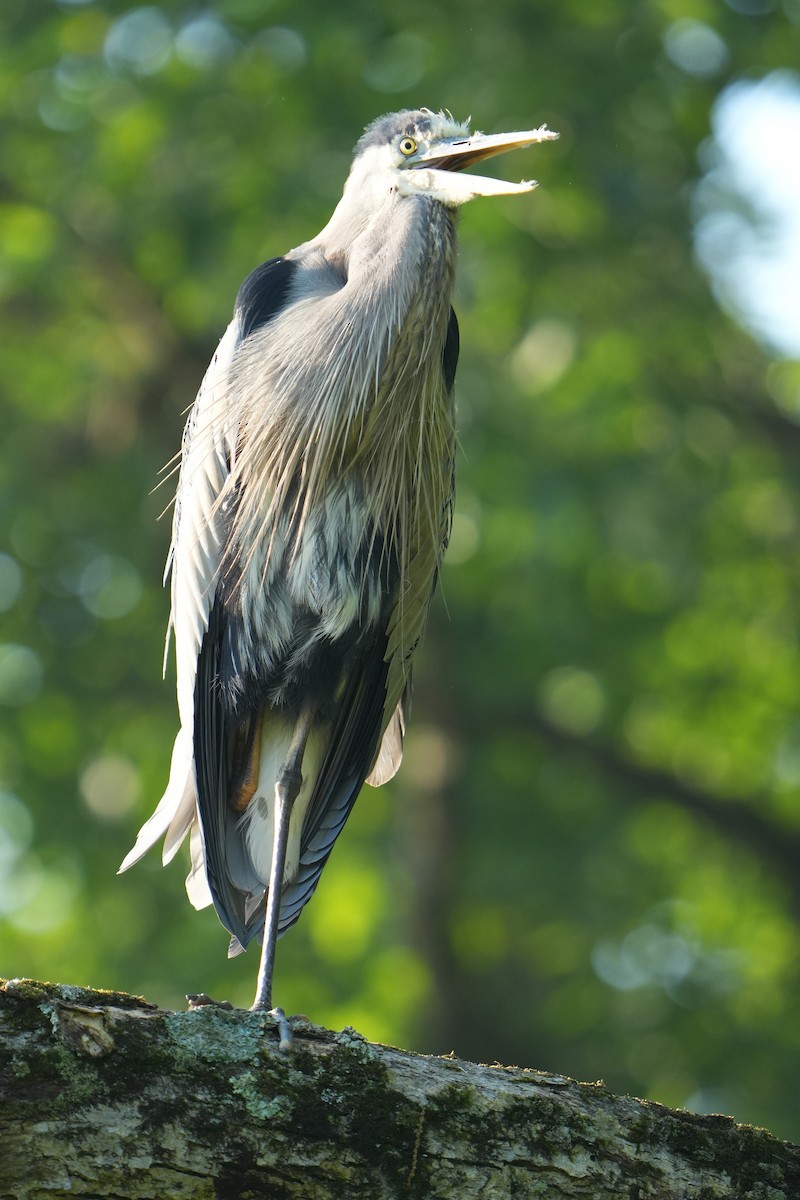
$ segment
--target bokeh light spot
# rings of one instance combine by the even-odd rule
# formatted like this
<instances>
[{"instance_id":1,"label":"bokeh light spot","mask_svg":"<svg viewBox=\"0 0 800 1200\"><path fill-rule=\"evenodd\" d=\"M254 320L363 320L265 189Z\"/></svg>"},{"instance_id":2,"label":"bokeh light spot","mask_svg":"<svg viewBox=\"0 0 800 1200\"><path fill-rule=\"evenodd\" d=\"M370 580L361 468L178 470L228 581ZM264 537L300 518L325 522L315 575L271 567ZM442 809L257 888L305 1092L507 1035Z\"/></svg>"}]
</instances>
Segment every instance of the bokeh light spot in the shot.
<instances>
[{"instance_id":1,"label":"bokeh light spot","mask_svg":"<svg viewBox=\"0 0 800 1200\"><path fill-rule=\"evenodd\" d=\"M548 717L557 725L576 734L585 735L595 729L601 721L605 707L605 693L601 682L594 674L581 668L565 666L552 670L544 679L539 690L540 701Z\"/></svg>"},{"instance_id":2,"label":"bokeh light spot","mask_svg":"<svg viewBox=\"0 0 800 1200\"><path fill-rule=\"evenodd\" d=\"M141 779L135 767L127 758L107 754L94 760L82 771L80 778L80 791L87 808L96 816L103 820L112 822L123 818L137 805L142 789Z\"/></svg>"},{"instance_id":3,"label":"bokeh light spot","mask_svg":"<svg viewBox=\"0 0 800 1200\"><path fill-rule=\"evenodd\" d=\"M534 324L514 351L511 360L512 376L520 389L530 394L539 394L555 384L566 372L574 360L577 342L574 330L565 322L552 319L544 319Z\"/></svg>"},{"instance_id":4,"label":"bokeh light spot","mask_svg":"<svg viewBox=\"0 0 800 1200\"><path fill-rule=\"evenodd\" d=\"M161 10L154 7L143 7L127 13L114 22L105 40L104 52L107 61L112 68L119 70L130 70L139 75L151 75L162 69L169 60L172 52L172 35L169 23Z\"/></svg>"},{"instance_id":5,"label":"bokeh light spot","mask_svg":"<svg viewBox=\"0 0 800 1200\"><path fill-rule=\"evenodd\" d=\"M428 43L414 33L402 33L388 39L378 48L364 72L365 81L376 90L385 93L399 92L418 83L426 71L429 53Z\"/></svg>"},{"instance_id":6,"label":"bokeh light spot","mask_svg":"<svg viewBox=\"0 0 800 1200\"><path fill-rule=\"evenodd\" d=\"M346 874L329 874L325 881L323 900L308 907L308 920L311 938L320 956L331 962L342 963L351 962L359 958L365 950L381 915L385 893L374 871L367 867L350 863Z\"/></svg>"},{"instance_id":7,"label":"bokeh light spot","mask_svg":"<svg viewBox=\"0 0 800 1200\"><path fill-rule=\"evenodd\" d=\"M188 21L177 35L175 44L178 57L190 66L198 70L209 70L221 61L229 57L236 49L235 41L223 23L214 13L207 12Z\"/></svg>"},{"instance_id":8,"label":"bokeh light spot","mask_svg":"<svg viewBox=\"0 0 800 1200\"><path fill-rule=\"evenodd\" d=\"M21 569L15 559L8 554L0 553L0 611L7 611L16 603L22 591L23 577Z\"/></svg>"},{"instance_id":9,"label":"bokeh light spot","mask_svg":"<svg viewBox=\"0 0 800 1200\"><path fill-rule=\"evenodd\" d=\"M103 619L115 619L126 615L135 608L142 594L142 582L138 571L126 560L112 555L100 555L88 564L82 572L78 590L84 606L94 615Z\"/></svg>"},{"instance_id":10,"label":"bokeh light spot","mask_svg":"<svg viewBox=\"0 0 800 1200\"><path fill-rule=\"evenodd\" d=\"M716 75L726 65L729 55L725 43L718 33L708 25L693 19L685 18L676 21L668 27L664 35L664 48L667 55L673 63L686 73L694 76L705 77Z\"/></svg>"},{"instance_id":11,"label":"bokeh light spot","mask_svg":"<svg viewBox=\"0 0 800 1200\"><path fill-rule=\"evenodd\" d=\"M17 860L27 851L33 836L33 820L27 807L12 793L0 790L0 870L6 873Z\"/></svg>"},{"instance_id":12,"label":"bokeh light spot","mask_svg":"<svg viewBox=\"0 0 800 1200\"><path fill-rule=\"evenodd\" d=\"M27 646L6 643L0 645L0 704L11 706L27 704L38 694L42 683L43 669L38 655Z\"/></svg>"}]
</instances>

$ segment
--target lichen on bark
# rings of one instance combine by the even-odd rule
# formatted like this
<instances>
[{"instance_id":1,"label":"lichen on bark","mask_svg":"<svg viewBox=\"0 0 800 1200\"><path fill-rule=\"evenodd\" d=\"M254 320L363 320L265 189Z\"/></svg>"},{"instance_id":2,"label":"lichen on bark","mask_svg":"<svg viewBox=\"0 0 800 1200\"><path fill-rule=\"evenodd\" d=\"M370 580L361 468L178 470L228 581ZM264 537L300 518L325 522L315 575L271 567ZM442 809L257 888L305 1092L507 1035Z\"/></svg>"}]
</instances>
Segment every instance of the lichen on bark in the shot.
<instances>
[{"instance_id":1,"label":"lichen on bark","mask_svg":"<svg viewBox=\"0 0 800 1200\"><path fill-rule=\"evenodd\" d=\"M61 1197L125 1197L129 1200L274 1198L278 1200L379 1200L390 1198L582 1197L600 1200L795 1200L800 1193L800 1149L723 1117L703 1117L624 1097L556 1075L514 1068L484 1067L450 1058L425 1057L369 1043L353 1030L332 1033L298 1019L294 1054L279 1054L272 1019L264 1014L207 1008L189 1012L167 1012L129 995L12 980L0 992L0 1200L57 1200Z\"/></svg>"}]
</instances>

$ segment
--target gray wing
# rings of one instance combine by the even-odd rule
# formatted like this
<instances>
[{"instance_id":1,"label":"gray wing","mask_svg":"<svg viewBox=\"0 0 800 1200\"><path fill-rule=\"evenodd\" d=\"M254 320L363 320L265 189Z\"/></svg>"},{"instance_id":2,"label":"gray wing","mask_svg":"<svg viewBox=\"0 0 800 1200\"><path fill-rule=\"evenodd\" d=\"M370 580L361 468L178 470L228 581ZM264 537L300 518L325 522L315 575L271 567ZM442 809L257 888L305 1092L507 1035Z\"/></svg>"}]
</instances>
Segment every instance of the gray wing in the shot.
<instances>
[{"instance_id":1,"label":"gray wing","mask_svg":"<svg viewBox=\"0 0 800 1200\"><path fill-rule=\"evenodd\" d=\"M120 872L134 864L162 835L166 835L163 856L165 862L172 858L197 817L193 761L194 713L197 663L213 604L224 538L225 516L222 508L229 475L230 445L224 418L229 370L240 334L236 319L228 328L205 375L184 431L180 477L176 496L171 543L164 579L171 573L171 611L167 639L175 632L178 703L181 725L174 747L168 786L156 810L140 830L135 845L123 861ZM193 839L193 869L186 886L194 906L203 907L211 901L198 857L202 849L197 839Z\"/></svg>"},{"instance_id":2,"label":"gray wing","mask_svg":"<svg viewBox=\"0 0 800 1200\"><path fill-rule=\"evenodd\" d=\"M387 665L384 658L385 643L377 642L368 656L362 658L348 679L343 692L339 709L317 777L302 832L299 868L296 877L282 892L279 931L281 935L296 922L303 908L315 890L323 868L360 792L382 734Z\"/></svg>"},{"instance_id":3,"label":"gray wing","mask_svg":"<svg viewBox=\"0 0 800 1200\"><path fill-rule=\"evenodd\" d=\"M409 583L405 595L397 599L389 624L387 651L388 672L385 710L386 726L378 752L366 782L373 786L379 786L392 778L399 768L403 751L403 741L411 704L411 664L414 653L424 633L430 602L438 580L438 575L450 536L455 492L455 445L453 441L448 457L439 466L440 507L438 537L421 540L421 548L409 565ZM448 396L452 397L460 347L458 320L451 307L442 360L443 382Z\"/></svg>"},{"instance_id":4,"label":"gray wing","mask_svg":"<svg viewBox=\"0 0 800 1200\"><path fill-rule=\"evenodd\" d=\"M176 497L172 539L164 578L171 574L172 607L167 637L175 631L178 703L181 727L175 742L168 787L154 814L141 829L135 845L119 869L124 871L138 859L165 833L164 862L172 858L190 829L192 868L185 884L191 901L198 909L211 903L205 860L208 828L199 829L202 816L196 784L198 670L215 601L228 526L227 507L232 503L231 468L238 431L230 424L231 368L238 347L249 335L270 321L286 302L296 266L282 257L261 264L246 278L237 296L234 316L208 368L184 430L180 476ZM211 713L217 690L203 678L202 707L213 729L208 754L212 756L218 746L219 715ZM204 779L219 773L219 764L203 763Z\"/></svg>"}]
</instances>

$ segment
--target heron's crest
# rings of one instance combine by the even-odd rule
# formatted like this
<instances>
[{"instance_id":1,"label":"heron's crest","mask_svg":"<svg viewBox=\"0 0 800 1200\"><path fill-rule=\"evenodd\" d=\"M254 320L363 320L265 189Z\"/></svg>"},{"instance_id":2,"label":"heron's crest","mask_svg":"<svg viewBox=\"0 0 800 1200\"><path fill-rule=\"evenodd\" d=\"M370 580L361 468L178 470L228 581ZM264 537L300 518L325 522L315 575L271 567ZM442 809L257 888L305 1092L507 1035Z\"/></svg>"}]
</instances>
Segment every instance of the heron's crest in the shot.
<instances>
[{"instance_id":1,"label":"heron's crest","mask_svg":"<svg viewBox=\"0 0 800 1200\"><path fill-rule=\"evenodd\" d=\"M383 115L368 125L355 147L356 157L369 147L383 145L404 134L413 135L414 133L440 137L465 135L469 133L469 121L457 122L447 110L436 112L426 108L415 110L404 110Z\"/></svg>"}]
</instances>

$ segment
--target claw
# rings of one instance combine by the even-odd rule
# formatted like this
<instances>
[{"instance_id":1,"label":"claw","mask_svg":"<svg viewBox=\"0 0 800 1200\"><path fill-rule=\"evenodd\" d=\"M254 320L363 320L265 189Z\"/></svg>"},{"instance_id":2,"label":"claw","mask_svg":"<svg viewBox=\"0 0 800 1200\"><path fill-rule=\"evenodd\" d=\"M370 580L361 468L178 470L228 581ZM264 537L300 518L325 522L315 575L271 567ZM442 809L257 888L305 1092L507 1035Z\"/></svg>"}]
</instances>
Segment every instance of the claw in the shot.
<instances>
[{"instance_id":1,"label":"claw","mask_svg":"<svg viewBox=\"0 0 800 1200\"><path fill-rule=\"evenodd\" d=\"M294 1038L290 1023L282 1008L278 1007L268 1010L268 1015L276 1020L279 1037L279 1043L278 1048L279 1052L284 1054L292 1052L294 1048Z\"/></svg>"},{"instance_id":2,"label":"claw","mask_svg":"<svg viewBox=\"0 0 800 1200\"><path fill-rule=\"evenodd\" d=\"M206 1007L213 1007L228 1011L234 1011L234 1006L228 1001L217 1001L213 999L205 993L198 993L196 994L187 994L186 997L190 1011Z\"/></svg>"}]
</instances>

